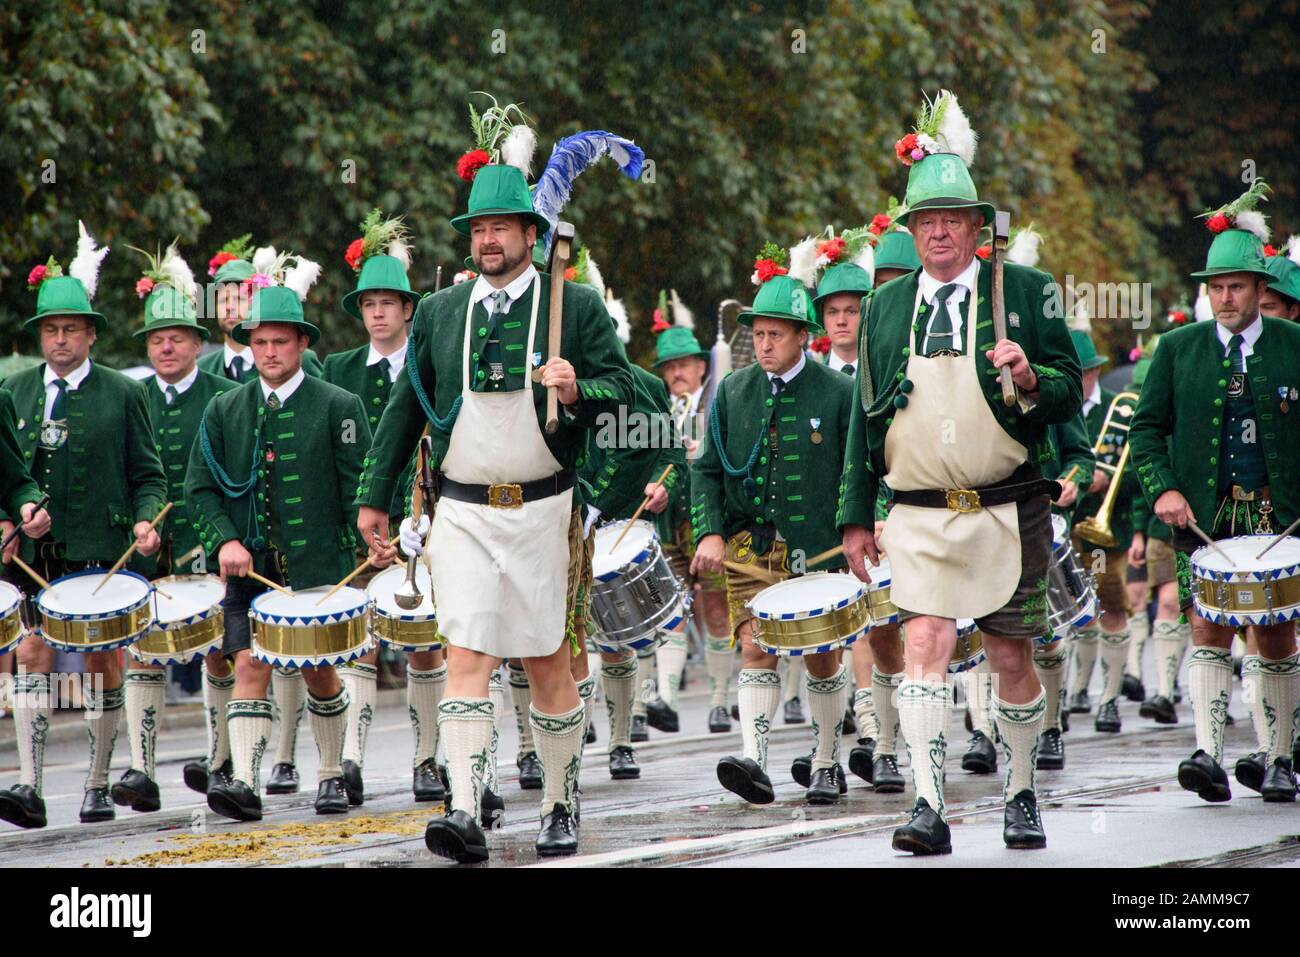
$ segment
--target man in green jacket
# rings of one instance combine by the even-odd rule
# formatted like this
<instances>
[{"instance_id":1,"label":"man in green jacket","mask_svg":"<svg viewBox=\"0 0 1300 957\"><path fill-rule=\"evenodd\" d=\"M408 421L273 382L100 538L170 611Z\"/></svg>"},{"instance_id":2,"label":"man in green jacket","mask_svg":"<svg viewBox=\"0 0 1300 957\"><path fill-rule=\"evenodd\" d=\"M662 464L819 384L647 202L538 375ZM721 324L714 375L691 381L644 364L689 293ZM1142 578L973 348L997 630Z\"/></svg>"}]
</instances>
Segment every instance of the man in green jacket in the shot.
<instances>
[{"instance_id":1,"label":"man in green jacket","mask_svg":"<svg viewBox=\"0 0 1300 957\"><path fill-rule=\"evenodd\" d=\"M258 790L260 764L271 726L271 705L266 699L272 668L251 655L250 605L266 588L246 577L249 570L298 591L328 585L342 580L352 568L356 547L353 498L371 433L359 398L302 371L301 356L320 334L305 318L295 290L275 285L257 291L249 318L231 333L251 349L259 378L213 399L204 415L199 439L191 452L185 490L202 546L216 558L226 585L224 655L234 662L236 683L227 711L234 766L234 777L210 784L207 805L216 813L238 820L261 820L262 806ZM341 767L347 697L333 666L303 667L309 717L320 756L316 813L345 813L348 807Z\"/></svg>"},{"instance_id":2,"label":"man in green jacket","mask_svg":"<svg viewBox=\"0 0 1300 957\"><path fill-rule=\"evenodd\" d=\"M1265 189L1258 180L1243 197L1207 215L1214 236L1204 270L1192 275L1205 281L1215 321L1194 323L1163 334L1148 373L1130 435L1132 453L1143 490L1157 517L1174 528L1174 546L1179 556L1180 605L1192 620L1193 650L1188 671L1198 749L1178 766L1179 783L1206 801L1227 801L1232 795L1221 763L1233 672L1229 645L1241 621L1209 620L1194 603L1188 557L1203 545L1194 528L1216 540L1242 535L1258 536L1259 549L1300 516L1300 407L1300 327L1290 321L1260 315L1259 300L1270 280L1261 249L1267 230L1254 207ZM1294 620L1248 625L1260 659L1255 719L1266 723L1267 770L1258 784L1265 801L1293 802L1297 793L1292 766L1293 717L1300 694L1300 660L1296 653Z\"/></svg>"},{"instance_id":3,"label":"man in green jacket","mask_svg":"<svg viewBox=\"0 0 1300 957\"><path fill-rule=\"evenodd\" d=\"M983 646L1000 684L992 707L1011 764L1005 781L1004 841L1012 848L1040 848L1046 841L1034 793L1035 753L1046 709L1045 694L1033 667L1032 641L1047 632L1046 577L1051 545L1050 500L1059 494L1059 485L1042 477L1041 464L1052 456L1046 427L1075 418L1081 403L1080 372L1052 277L1032 267L1006 263L1002 280L1008 338L993 337L991 273L975 256L980 228L994 217L992 206L979 200L967 168L974 152L973 138L954 97L945 91L896 151L912 161L903 220L913 235L923 268L883 285L872 297L865 323L867 350L860 365L838 517L849 566L865 582L878 553L873 527L877 494L883 481L894 492L883 538L892 566L891 596L906 626L905 676L898 690L899 715L918 793L910 823L894 831L894 848L920 854L949 853L951 845L942 796L947 717L953 701L945 673L956 644L956 618L972 618L983 633ZM1016 391L1014 405L1005 406L999 382L1000 368L1008 368Z\"/></svg>"},{"instance_id":4,"label":"man in green jacket","mask_svg":"<svg viewBox=\"0 0 1300 957\"><path fill-rule=\"evenodd\" d=\"M167 485L153 439L143 385L90 359L91 347L108 323L89 303L97 281L98 259L89 267L80 253L64 277L50 268L39 285L36 314L26 322L26 330L39 338L45 363L10 377L4 384L16 408L19 445L37 483L50 497L51 528L45 536L22 542L21 557L48 581L95 566L110 567L134 540L140 555L156 553L161 541L150 523L166 503ZM41 793L45 734L49 723L50 679L56 652L31 630L19 646L15 704L21 772L19 785L0 792L0 818L23 827L43 827L47 821ZM80 815L82 822L111 820L115 813L108 786L108 771L123 703L122 681L117 650L89 652L84 658L95 689L87 698L90 763ZM5 576L31 599L38 590L10 564Z\"/></svg>"}]
</instances>

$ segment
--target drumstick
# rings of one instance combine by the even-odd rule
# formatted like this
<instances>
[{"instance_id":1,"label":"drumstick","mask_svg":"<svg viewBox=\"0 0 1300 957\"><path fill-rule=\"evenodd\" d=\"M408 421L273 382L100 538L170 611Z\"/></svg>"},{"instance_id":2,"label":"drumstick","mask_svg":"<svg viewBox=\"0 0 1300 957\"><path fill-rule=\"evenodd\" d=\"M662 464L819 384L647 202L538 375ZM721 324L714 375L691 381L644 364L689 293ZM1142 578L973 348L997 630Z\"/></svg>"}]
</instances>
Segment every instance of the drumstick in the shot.
<instances>
[{"instance_id":1,"label":"drumstick","mask_svg":"<svg viewBox=\"0 0 1300 957\"><path fill-rule=\"evenodd\" d=\"M7 549L11 543L21 532L23 522L19 521L14 526L13 530L0 543L0 553ZM50 498L49 494L45 493L34 505L32 514L45 508L49 505Z\"/></svg>"},{"instance_id":2,"label":"drumstick","mask_svg":"<svg viewBox=\"0 0 1300 957\"><path fill-rule=\"evenodd\" d=\"M1262 558L1266 553L1297 529L1300 525L1300 519L1296 519L1288 528L1275 538L1259 553L1255 557L1257 560Z\"/></svg>"},{"instance_id":3,"label":"drumstick","mask_svg":"<svg viewBox=\"0 0 1300 957\"><path fill-rule=\"evenodd\" d=\"M778 584L782 579L754 567L724 560L723 564L726 568L749 577L772 584Z\"/></svg>"},{"instance_id":4,"label":"drumstick","mask_svg":"<svg viewBox=\"0 0 1300 957\"><path fill-rule=\"evenodd\" d=\"M1069 484L1075 475L1079 470L1079 465L1072 466L1068 473L1062 478L1057 481L1063 486Z\"/></svg>"},{"instance_id":5,"label":"drumstick","mask_svg":"<svg viewBox=\"0 0 1300 957\"><path fill-rule=\"evenodd\" d=\"M271 588L291 597L295 597L293 592L263 576L250 568L246 571L245 575Z\"/></svg>"},{"instance_id":6,"label":"drumstick","mask_svg":"<svg viewBox=\"0 0 1300 957\"><path fill-rule=\"evenodd\" d=\"M665 469L659 478L654 484L650 494L646 496L615 542L612 550L616 550L634 523L640 516L651 500L654 494L662 485L675 466L670 463Z\"/></svg>"},{"instance_id":7,"label":"drumstick","mask_svg":"<svg viewBox=\"0 0 1300 957\"><path fill-rule=\"evenodd\" d=\"M12 557L12 561L28 574L31 578L45 589L49 589L51 585L16 554Z\"/></svg>"},{"instance_id":8,"label":"drumstick","mask_svg":"<svg viewBox=\"0 0 1300 957\"><path fill-rule=\"evenodd\" d=\"M341 581L334 586L316 602L317 607L358 576L360 573L371 565L373 561L373 556L369 556ZM393 537L388 543L388 547L396 545L400 538L400 532L399 535Z\"/></svg>"},{"instance_id":9,"label":"drumstick","mask_svg":"<svg viewBox=\"0 0 1300 957\"><path fill-rule=\"evenodd\" d=\"M120 570L137 548L139 539L137 538L127 550L92 591L92 595L96 594L110 578ZM155 529L167 515L173 506L173 502L167 502L149 525L150 530Z\"/></svg>"},{"instance_id":10,"label":"drumstick","mask_svg":"<svg viewBox=\"0 0 1300 957\"><path fill-rule=\"evenodd\" d=\"M838 545L815 556L806 562L806 567L811 567L836 556L843 554L843 545Z\"/></svg>"},{"instance_id":11,"label":"drumstick","mask_svg":"<svg viewBox=\"0 0 1300 957\"><path fill-rule=\"evenodd\" d=\"M178 567L186 563L192 558L204 550L202 545L197 545L179 558L172 561L173 572Z\"/></svg>"},{"instance_id":12,"label":"drumstick","mask_svg":"<svg viewBox=\"0 0 1300 957\"><path fill-rule=\"evenodd\" d=\"M1232 560L1223 550L1218 547L1217 543L1206 534L1193 520L1189 518L1188 525L1206 544L1212 548L1232 567Z\"/></svg>"}]
</instances>

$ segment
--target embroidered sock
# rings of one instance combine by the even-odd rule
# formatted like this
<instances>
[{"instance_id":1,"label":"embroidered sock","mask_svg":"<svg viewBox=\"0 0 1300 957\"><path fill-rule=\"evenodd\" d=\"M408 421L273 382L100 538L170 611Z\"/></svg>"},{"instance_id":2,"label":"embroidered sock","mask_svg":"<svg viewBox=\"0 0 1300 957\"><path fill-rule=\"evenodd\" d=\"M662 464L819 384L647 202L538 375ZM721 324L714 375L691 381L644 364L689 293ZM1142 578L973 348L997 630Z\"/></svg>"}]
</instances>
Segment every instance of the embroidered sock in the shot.
<instances>
[{"instance_id":1,"label":"embroidered sock","mask_svg":"<svg viewBox=\"0 0 1300 957\"><path fill-rule=\"evenodd\" d=\"M873 686L864 688L860 688L855 691L853 697L853 711L858 727L858 739L879 739L879 727L875 708L873 702Z\"/></svg>"},{"instance_id":2,"label":"embroidered sock","mask_svg":"<svg viewBox=\"0 0 1300 957\"><path fill-rule=\"evenodd\" d=\"M635 716L646 717L646 701L655 696L657 692L657 649L650 647L645 647L637 650L639 683L634 697L632 714Z\"/></svg>"},{"instance_id":3,"label":"embroidered sock","mask_svg":"<svg viewBox=\"0 0 1300 957\"><path fill-rule=\"evenodd\" d=\"M414 735L413 767L421 764L435 755L438 737L438 707L447 678L447 666L444 664L432 670L420 670L407 667L407 694L408 712Z\"/></svg>"},{"instance_id":4,"label":"embroidered sock","mask_svg":"<svg viewBox=\"0 0 1300 957\"><path fill-rule=\"evenodd\" d=\"M494 726L494 710L490 698L460 698L446 697L438 705L439 733L444 743L451 789L449 809L463 811L477 823L480 819L482 794Z\"/></svg>"},{"instance_id":5,"label":"embroidered sock","mask_svg":"<svg viewBox=\"0 0 1300 957\"><path fill-rule=\"evenodd\" d=\"M348 694L349 704L346 714L346 728L342 757L364 768L364 758L367 738L377 704L377 666L356 662L338 668L339 677Z\"/></svg>"},{"instance_id":6,"label":"embroidered sock","mask_svg":"<svg viewBox=\"0 0 1300 957\"><path fill-rule=\"evenodd\" d=\"M948 683L919 681L904 679L898 689L898 714L904 742L908 750L915 789L918 798L925 798L931 808L942 818L947 818L943 795L943 774L947 743L945 731L952 704L952 688Z\"/></svg>"},{"instance_id":7,"label":"embroidered sock","mask_svg":"<svg viewBox=\"0 0 1300 957\"><path fill-rule=\"evenodd\" d=\"M973 668L964 673L967 707L974 730L982 733L992 741L995 737L992 720L990 715L993 693L990 667L986 659Z\"/></svg>"},{"instance_id":8,"label":"embroidered sock","mask_svg":"<svg viewBox=\"0 0 1300 957\"><path fill-rule=\"evenodd\" d=\"M601 661L601 676L610 726L609 752L620 746L630 746L630 723L632 702L635 691L638 660L632 655L619 662Z\"/></svg>"},{"instance_id":9,"label":"embroidered sock","mask_svg":"<svg viewBox=\"0 0 1300 957\"><path fill-rule=\"evenodd\" d=\"M51 706L50 677L48 673L20 672L14 679L14 713L20 765L19 783L33 787L39 796L43 791L43 774L44 754L48 731Z\"/></svg>"},{"instance_id":10,"label":"embroidered sock","mask_svg":"<svg viewBox=\"0 0 1300 957\"><path fill-rule=\"evenodd\" d=\"M584 710L584 737L586 732L586 728L592 725L594 714L594 700L597 678L594 674L588 674L588 676L577 683L578 694Z\"/></svg>"},{"instance_id":11,"label":"embroidered sock","mask_svg":"<svg viewBox=\"0 0 1300 957\"><path fill-rule=\"evenodd\" d=\"M768 735L780 704L781 681L775 670L741 668L738 680L739 711L743 745L743 756L752 759L765 771L767 764L767 751Z\"/></svg>"},{"instance_id":12,"label":"embroidered sock","mask_svg":"<svg viewBox=\"0 0 1300 957\"><path fill-rule=\"evenodd\" d=\"M1268 735L1266 748L1270 764L1279 757L1291 758L1294 738L1294 714L1300 699L1300 656L1294 653L1288 657L1277 660L1260 657L1259 708L1263 713Z\"/></svg>"},{"instance_id":13,"label":"embroidered sock","mask_svg":"<svg viewBox=\"0 0 1300 957\"><path fill-rule=\"evenodd\" d=\"M517 726L518 738L518 757L537 750L533 739L531 727L528 717L531 706L531 692L526 671L511 665L508 669L508 678Z\"/></svg>"},{"instance_id":14,"label":"embroidered sock","mask_svg":"<svg viewBox=\"0 0 1300 957\"><path fill-rule=\"evenodd\" d=\"M896 674L884 674L873 666L872 673L872 701L878 717L878 734L876 756L897 756L897 737L899 729L899 715L896 696L903 679L903 671Z\"/></svg>"},{"instance_id":15,"label":"embroidered sock","mask_svg":"<svg viewBox=\"0 0 1300 957\"><path fill-rule=\"evenodd\" d=\"M338 694L322 699L309 692L307 696L307 709L312 730L317 746L319 756L318 783L343 776L341 767L349 704L347 688L340 688Z\"/></svg>"},{"instance_id":16,"label":"embroidered sock","mask_svg":"<svg viewBox=\"0 0 1300 957\"><path fill-rule=\"evenodd\" d=\"M1151 633L1151 623L1147 616L1146 608L1137 610L1129 620L1128 626L1131 634L1131 641L1125 667L1125 673L1142 681L1143 675L1143 661L1145 648Z\"/></svg>"},{"instance_id":17,"label":"embroidered sock","mask_svg":"<svg viewBox=\"0 0 1300 957\"><path fill-rule=\"evenodd\" d=\"M245 783L256 795L260 790L260 770L262 758L267 747L272 723L272 704L264 699L232 699L227 704L227 717L235 779Z\"/></svg>"},{"instance_id":18,"label":"embroidered sock","mask_svg":"<svg viewBox=\"0 0 1300 957\"><path fill-rule=\"evenodd\" d=\"M1076 663L1076 667L1070 687L1070 693L1072 697L1082 692L1086 692L1091 681L1094 667L1098 652L1098 646L1101 633L1099 627L1088 627L1076 633L1073 639L1072 646Z\"/></svg>"},{"instance_id":19,"label":"embroidered sock","mask_svg":"<svg viewBox=\"0 0 1300 957\"><path fill-rule=\"evenodd\" d=\"M1157 694L1171 701L1174 695L1174 682L1181 667L1186 641L1182 628L1177 621L1156 620L1154 624L1154 639L1157 679Z\"/></svg>"},{"instance_id":20,"label":"embroidered sock","mask_svg":"<svg viewBox=\"0 0 1300 957\"><path fill-rule=\"evenodd\" d=\"M813 771L829 769L840 760L840 744L847 702L848 670L841 664L835 674L825 679L818 679L809 674L807 678L810 711L815 740L815 747L812 764Z\"/></svg>"},{"instance_id":21,"label":"embroidered sock","mask_svg":"<svg viewBox=\"0 0 1300 957\"><path fill-rule=\"evenodd\" d=\"M1063 683L1068 662L1068 650L1062 640L1046 646L1037 646L1033 654L1036 671L1043 686L1045 698L1044 729L1060 730L1064 693Z\"/></svg>"},{"instance_id":22,"label":"embroidered sock","mask_svg":"<svg viewBox=\"0 0 1300 957\"><path fill-rule=\"evenodd\" d=\"M279 736L274 760L275 764L285 763L296 764L296 745L306 697L305 684L300 670L294 669L285 670L275 666L272 673L272 695L278 712L279 724Z\"/></svg>"},{"instance_id":23,"label":"embroidered sock","mask_svg":"<svg viewBox=\"0 0 1300 957\"><path fill-rule=\"evenodd\" d=\"M658 678L658 695L675 711L678 707L678 697L682 672L687 656L687 640L684 632L670 632L665 635L665 640L656 651Z\"/></svg>"},{"instance_id":24,"label":"embroidered sock","mask_svg":"<svg viewBox=\"0 0 1300 957\"><path fill-rule=\"evenodd\" d=\"M155 779L157 734L165 702L166 671L132 669L127 671L123 677L129 741L131 759L129 767L142 771L151 779Z\"/></svg>"},{"instance_id":25,"label":"embroidered sock","mask_svg":"<svg viewBox=\"0 0 1300 957\"><path fill-rule=\"evenodd\" d=\"M1104 704L1117 699L1121 690L1125 663L1128 656L1131 638L1129 628L1116 632L1103 631L1101 635L1100 648L1103 688L1100 704Z\"/></svg>"},{"instance_id":26,"label":"embroidered sock","mask_svg":"<svg viewBox=\"0 0 1300 957\"><path fill-rule=\"evenodd\" d=\"M227 706L232 696L235 683L235 676L233 670L223 678L210 674L205 661L203 668L203 695L207 721L208 763L209 770L216 770L231 757L230 741L227 723Z\"/></svg>"},{"instance_id":27,"label":"embroidered sock","mask_svg":"<svg viewBox=\"0 0 1300 957\"><path fill-rule=\"evenodd\" d=\"M498 667L492 671L489 677L488 695L493 707L493 727L489 750L489 759L485 770L484 785L495 794L501 795L498 758L500 721L504 705L504 685L500 668Z\"/></svg>"},{"instance_id":28,"label":"embroidered sock","mask_svg":"<svg viewBox=\"0 0 1300 957\"><path fill-rule=\"evenodd\" d=\"M1197 747L1207 753L1218 763L1222 762L1224 729L1230 701L1233 672L1230 650L1211 647L1195 647L1192 652L1188 673L1196 730Z\"/></svg>"},{"instance_id":29,"label":"embroidered sock","mask_svg":"<svg viewBox=\"0 0 1300 957\"><path fill-rule=\"evenodd\" d=\"M85 699L90 751L90 763L85 785L86 789L107 787L108 773L118 732L120 715L123 709L125 695L121 686L99 692L87 691Z\"/></svg>"},{"instance_id":30,"label":"embroidered sock","mask_svg":"<svg viewBox=\"0 0 1300 957\"><path fill-rule=\"evenodd\" d=\"M730 638L725 636L720 638L709 636L706 640L705 658L710 687L710 708L722 707L726 709L735 654L730 644Z\"/></svg>"},{"instance_id":31,"label":"embroidered sock","mask_svg":"<svg viewBox=\"0 0 1300 957\"><path fill-rule=\"evenodd\" d=\"M1255 751L1267 753L1269 749L1269 737L1268 724L1263 710L1260 705L1260 697L1261 657L1257 654L1248 654L1243 657L1241 676L1242 698L1249 711L1256 737Z\"/></svg>"},{"instance_id":32,"label":"embroidered sock","mask_svg":"<svg viewBox=\"0 0 1300 957\"><path fill-rule=\"evenodd\" d=\"M1013 704L994 697L993 708L1001 737L1006 766L1006 777L1004 781L1004 801L1009 802L1023 790L1035 791L1034 779L1039 736L1043 730L1047 699L1045 689L1030 702L1025 704Z\"/></svg>"},{"instance_id":33,"label":"embroidered sock","mask_svg":"<svg viewBox=\"0 0 1300 957\"><path fill-rule=\"evenodd\" d=\"M569 712L553 715L545 714L532 707L530 711L530 718L543 772L542 816L550 812L555 804L562 804L571 812L575 811L578 794L578 783L585 722L584 708L581 704Z\"/></svg>"}]
</instances>

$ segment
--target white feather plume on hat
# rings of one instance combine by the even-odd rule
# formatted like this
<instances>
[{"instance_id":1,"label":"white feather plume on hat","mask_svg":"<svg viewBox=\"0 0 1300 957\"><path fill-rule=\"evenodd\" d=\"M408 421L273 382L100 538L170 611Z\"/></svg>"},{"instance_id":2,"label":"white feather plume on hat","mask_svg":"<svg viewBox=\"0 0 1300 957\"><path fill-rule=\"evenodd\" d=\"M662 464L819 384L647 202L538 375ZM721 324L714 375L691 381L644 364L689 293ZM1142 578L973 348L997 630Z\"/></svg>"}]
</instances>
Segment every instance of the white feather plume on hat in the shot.
<instances>
[{"instance_id":1,"label":"white feather plume on hat","mask_svg":"<svg viewBox=\"0 0 1300 957\"><path fill-rule=\"evenodd\" d=\"M296 293L301 302L306 300L308 292L321 275L322 267L317 263L300 256L295 256L295 264L286 270L283 285Z\"/></svg>"},{"instance_id":2,"label":"white feather plume on hat","mask_svg":"<svg viewBox=\"0 0 1300 957\"><path fill-rule=\"evenodd\" d=\"M1031 225L1019 230L1011 240L1006 250L1006 261L1030 267L1036 267L1040 258L1040 248L1044 238Z\"/></svg>"},{"instance_id":3,"label":"white feather plume on hat","mask_svg":"<svg viewBox=\"0 0 1300 957\"><path fill-rule=\"evenodd\" d=\"M670 305L673 317L672 321L674 326L691 329L695 328L694 316L680 299L674 288L670 292Z\"/></svg>"},{"instance_id":4,"label":"white feather plume on hat","mask_svg":"<svg viewBox=\"0 0 1300 957\"><path fill-rule=\"evenodd\" d=\"M197 295L197 285L192 271L179 252L174 242L166 251L161 266L161 271L167 275L172 286L189 298L195 299Z\"/></svg>"},{"instance_id":5,"label":"white feather plume on hat","mask_svg":"<svg viewBox=\"0 0 1300 957\"><path fill-rule=\"evenodd\" d=\"M386 254L396 259L401 263L403 270L409 271L411 263L411 248L409 244L401 240L395 240L386 248Z\"/></svg>"},{"instance_id":6,"label":"white feather plume on hat","mask_svg":"<svg viewBox=\"0 0 1300 957\"><path fill-rule=\"evenodd\" d=\"M631 334L630 321L625 307L622 300L614 298L611 291L607 291L605 295L605 305L616 326L616 334L620 341L625 345L630 342Z\"/></svg>"},{"instance_id":7,"label":"white feather plume on hat","mask_svg":"<svg viewBox=\"0 0 1300 957\"><path fill-rule=\"evenodd\" d=\"M874 282L875 272L874 249L873 245L869 242L863 244L862 249L854 259L853 264L863 269Z\"/></svg>"},{"instance_id":8,"label":"white feather plume on hat","mask_svg":"<svg viewBox=\"0 0 1300 957\"><path fill-rule=\"evenodd\" d=\"M947 90L941 90L935 109L940 113L935 138L950 151L958 155L967 167L972 165L976 152L978 137L954 94Z\"/></svg>"},{"instance_id":9,"label":"white feather plume on hat","mask_svg":"<svg viewBox=\"0 0 1300 957\"><path fill-rule=\"evenodd\" d=\"M93 300L96 294L99 272L103 260L110 251L109 247L99 248L87 230L83 222L78 220L79 236L76 256L69 265L68 274L82 282L89 300Z\"/></svg>"},{"instance_id":10,"label":"white feather plume on hat","mask_svg":"<svg viewBox=\"0 0 1300 957\"><path fill-rule=\"evenodd\" d=\"M526 178L531 177L531 168L537 141L536 133L526 124L522 123L511 126L509 133L503 143L500 152L502 161L521 170Z\"/></svg>"},{"instance_id":11,"label":"white feather plume on hat","mask_svg":"<svg viewBox=\"0 0 1300 957\"><path fill-rule=\"evenodd\" d=\"M787 274L807 286L812 286L816 283L818 253L817 248L818 241L816 237L807 237L789 250L789 263Z\"/></svg>"},{"instance_id":12,"label":"white feather plume on hat","mask_svg":"<svg viewBox=\"0 0 1300 957\"><path fill-rule=\"evenodd\" d=\"M1211 320L1215 319L1213 309L1208 296L1206 283L1201 283L1198 290L1198 294L1193 311L1194 317L1196 322Z\"/></svg>"},{"instance_id":13,"label":"white feather plume on hat","mask_svg":"<svg viewBox=\"0 0 1300 957\"><path fill-rule=\"evenodd\" d=\"M254 252L251 263L254 272L266 275L271 275L279 258L277 251L273 246L258 247Z\"/></svg>"},{"instance_id":14,"label":"white feather plume on hat","mask_svg":"<svg viewBox=\"0 0 1300 957\"><path fill-rule=\"evenodd\" d=\"M594 287L603 298L606 296L606 286L602 275L593 257L588 253L586 265L586 280L588 284Z\"/></svg>"},{"instance_id":15,"label":"white feather plume on hat","mask_svg":"<svg viewBox=\"0 0 1300 957\"><path fill-rule=\"evenodd\" d=\"M1291 235L1282 250L1282 253L1292 262L1300 266L1300 235Z\"/></svg>"},{"instance_id":16,"label":"white feather plume on hat","mask_svg":"<svg viewBox=\"0 0 1300 957\"><path fill-rule=\"evenodd\" d=\"M1235 224L1236 228L1252 233L1263 243L1268 243L1271 233L1264 214L1256 210L1246 210L1237 214Z\"/></svg>"}]
</instances>

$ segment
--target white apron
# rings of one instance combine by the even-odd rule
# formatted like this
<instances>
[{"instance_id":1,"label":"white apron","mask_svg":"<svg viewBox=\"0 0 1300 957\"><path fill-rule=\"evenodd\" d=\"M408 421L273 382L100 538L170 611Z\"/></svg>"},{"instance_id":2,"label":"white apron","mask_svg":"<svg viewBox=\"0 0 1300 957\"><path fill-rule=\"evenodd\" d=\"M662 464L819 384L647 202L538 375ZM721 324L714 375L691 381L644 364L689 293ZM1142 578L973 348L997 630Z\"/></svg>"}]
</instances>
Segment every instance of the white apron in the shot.
<instances>
[{"instance_id":1,"label":"white apron","mask_svg":"<svg viewBox=\"0 0 1300 957\"><path fill-rule=\"evenodd\" d=\"M966 347L964 355L922 358L918 346L924 337L913 331L905 376L915 385L904 408L895 410L885 440L886 483L894 490L971 489L1002 481L1027 460L1027 449L1008 435L996 420L984 396L975 359L977 305L975 293L968 295L964 328ZM969 513L895 504L890 510L881 541L889 556L892 570L891 598L897 607L915 613L952 619L981 617L1002 608L1015 592L1022 571L1017 505L1010 503ZM922 298L919 283L909 328L914 328Z\"/></svg>"},{"instance_id":2,"label":"white apron","mask_svg":"<svg viewBox=\"0 0 1300 957\"><path fill-rule=\"evenodd\" d=\"M439 631L451 645L501 657L539 657L554 653L565 638L569 530L573 495L571 488L560 494L528 502L517 508L498 508L444 498L438 501L429 540ZM546 445L538 423L530 374L522 390L500 393L475 393L469 361L473 301L466 311L462 364L465 374L461 408L453 427L442 470L452 480L470 484L519 483L546 478L562 469ZM526 351L529 374L541 294L540 276L532 286L532 306Z\"/></svg>"}]
</instances>

